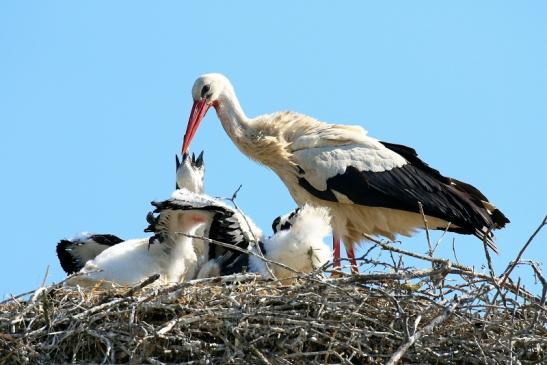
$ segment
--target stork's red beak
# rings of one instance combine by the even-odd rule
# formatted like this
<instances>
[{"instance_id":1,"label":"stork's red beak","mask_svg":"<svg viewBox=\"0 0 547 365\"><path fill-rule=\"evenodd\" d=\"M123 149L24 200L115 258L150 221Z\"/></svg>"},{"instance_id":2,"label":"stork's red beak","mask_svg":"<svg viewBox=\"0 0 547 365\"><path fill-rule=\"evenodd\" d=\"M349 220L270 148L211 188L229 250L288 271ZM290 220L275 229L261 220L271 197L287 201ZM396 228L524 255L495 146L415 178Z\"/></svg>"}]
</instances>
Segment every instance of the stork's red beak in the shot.
<instances>
[{"instance_id":1,"label":"stork's red beak","mask_svg":"<svg viewBox=\"0 0 547 365\"><path fill-rule=\"evenodd\" d=\"M201 100L194 101L194 103L190 115L186 131L184 137L182 149L182 154L187 153L188 148L198 128L200 123L207 112L210 106L205 98Z\"/></svg>"}]
</instances>

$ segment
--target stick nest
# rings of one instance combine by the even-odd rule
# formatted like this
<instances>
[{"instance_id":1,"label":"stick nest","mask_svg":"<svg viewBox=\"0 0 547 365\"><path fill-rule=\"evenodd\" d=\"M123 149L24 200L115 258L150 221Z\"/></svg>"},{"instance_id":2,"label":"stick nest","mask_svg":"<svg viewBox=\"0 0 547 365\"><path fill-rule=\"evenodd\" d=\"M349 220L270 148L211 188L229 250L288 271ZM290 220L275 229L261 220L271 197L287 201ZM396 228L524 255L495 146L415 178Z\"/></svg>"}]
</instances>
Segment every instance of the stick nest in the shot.
<instances>
[{"instance_id":1,"label":"stick nest","mask_svg":"<svg viewBox=\"0 0 547 365\"><path fill-rule=\"evenodd\" d=\"M0 304L0 364L103 363L159 364L166 363L272 364L394 364L398 363L469 364L547 364L547 283L537 263L520 259L523 252L540 228L547 224L547 217L505 272L499 276L495 275L488 255L488 273L480 272L453 262L435 258L433 249L426 255L416 254L379 241L358 260L363 274L351 275L340 272L334 277L322 270L308 275L298 275L292 285L263 280L254 274L242 274L159 287L152 286L153 277L134 288L82 290L78 288L65 288L60 284L38 289L30 299L23 300L23 295L9 299ZM509 275L516 265L529 265L542 289L542 296L537 296L525 290ZM427 263L426 269L405 264L406 260Z\"/></svg>"},{"instance_id":2,"label":"stick nest","mask_svg":"<svg viewBox=\"0 0 547 365\"><path fill-rule=\"evenodd\" d=\"M516 293L503 293L495 303L490 302L496 287L479 278L463 275L457 283L435 288L430 279L441 271L431 269L347 276L327 279L318 275L300 278L292 285L282 285L274 281L264 281L251 274L234 277L234 281L206 280L160 288L144 288L130 292L126 289L85 292L56 286L41 290L29 301L12 300L0 306L0 363L10 364L89 363L255 363L361 363L384 364L400 352L399 359L405 363L505 363L512 359L517 363L541 363L547 359L547 310L540 302L521 297ZM453 274L448 273L443 280L446 284Z\"/></svg>"}]
</instances>

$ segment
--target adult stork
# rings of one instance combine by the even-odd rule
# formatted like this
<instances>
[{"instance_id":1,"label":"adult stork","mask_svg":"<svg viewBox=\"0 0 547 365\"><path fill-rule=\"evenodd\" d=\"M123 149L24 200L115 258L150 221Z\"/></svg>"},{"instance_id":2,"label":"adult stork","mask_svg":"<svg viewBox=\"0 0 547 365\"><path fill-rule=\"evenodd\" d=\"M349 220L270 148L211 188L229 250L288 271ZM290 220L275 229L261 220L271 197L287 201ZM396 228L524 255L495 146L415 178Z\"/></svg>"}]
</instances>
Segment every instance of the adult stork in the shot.
<instances>
[{"instance_id":1,"label":"adult stork","mask_svg":"<svg viewBox=\"0 0 547 365\"><path fill-rule=\"evenodd\" d=\"M269 167L280 177L299 206L306 203L331 208L335 265L339 268L340 260L339 241L343 240L354 270L356 270L353 246L364 238L363 234L380 235L394 240L396 233L408 236L425 225L417 202L421 202L430 228L475 235L496 250L491 230L504 227L509 221L479 190L468 184L444 176L419 159L414 149L401 145L383 142L368 136L366 131L360 126L329 124L299 113L284 111L248 119L241 107L230 81L220 73L201 75L195 82L192 89L193 104L183 142L182 153L186 152L203 118L210 107L214 107L225 131L240 150L250 158Z\"/></svg>"}]
</instances>

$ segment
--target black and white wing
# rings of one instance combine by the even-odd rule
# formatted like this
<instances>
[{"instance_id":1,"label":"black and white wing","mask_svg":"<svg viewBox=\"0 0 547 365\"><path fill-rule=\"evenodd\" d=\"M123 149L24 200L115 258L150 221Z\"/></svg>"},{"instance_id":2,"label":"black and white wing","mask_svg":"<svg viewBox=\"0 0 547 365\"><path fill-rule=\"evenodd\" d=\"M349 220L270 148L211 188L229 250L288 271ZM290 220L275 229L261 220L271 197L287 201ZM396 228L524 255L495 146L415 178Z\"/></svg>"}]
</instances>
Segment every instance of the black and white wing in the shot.
<instances>
[{"instance_id":1,"label":"black and white wing","mask_svg":"<svg viewBox=\"0 0 547 365\"><path fill-rule=\"evenodd\" d=\"M503 227L508 221L499 210L495 209L478 190L470 185L445 177L418 158L416 152L408 147L379 141L367 136L363 129L363 134L355 133L352 140L351 132L345 133L339 131L343 126L332 126L321 131L320 139L316 139L306 136L308 141L294 143L293 159L299 168L298 182L301 187L317 198L329 201L375 207L379 207L418 213L418 202L422 203L425 214L451 223L451 230L461 233L473 234L482 239L491 229ZM486 240L495 249L490 233ZM328 138L329 133L334 134L334 138ZM335 138L341 135L345 138Z\"/></svg>"},{"instance_id":2,"label":"black and white wing","mask_svg":"<svg viewBox=\"0 0 547 365\"><path fill-rule=\"evenodd\" d=\"M210 219L204 230L204 237L217 241L239 247L247 250L253 238L250 234L250 230L245 228L248 224L254 227L253 223L247 219L243 219L242 215L219 200L209 197L203 194L195 194L183 189L174 193L172 198L165 201L152 203L156 208L154 212L156 215L150 214L147 218L150 224L146 231L155 233L149 243L162 242L168 233L169 221L177 212L186 211L200 211L210 213ZM221 276L243 271L248 265L248 256L240 251L228 248L209 242L205 242L208 254L208 259L216 261L220 269Z\"/></svg>"},{"instance_id":3,"label":"black and white wing","mask_svg":"<svg viewBox=\"0 0 547 365\"><path fill-rule=\"evenodd\" d=\"M301 208L297 208L292 211L291 212L281 216L276 217L273 221L272 224L272 228L273 234L276 234L277 232L290 229L293 225L296 218Z\"/></svg>"},{"instance_id":4,"label":"black and white wing","mask_svg":"<svg viewBox=\"0 0 547 365\"><path fill-rule=\"evenodd\" d=\"M69 240L63 239L57 244L56 251L62 268L67 274L71 274L80 271L84 266L86 262L93 259L102 252L108 248L119 243L123 242L123 240L116 236L109 234L93 234L85 233Z\"/></svg>"}]
</instances>

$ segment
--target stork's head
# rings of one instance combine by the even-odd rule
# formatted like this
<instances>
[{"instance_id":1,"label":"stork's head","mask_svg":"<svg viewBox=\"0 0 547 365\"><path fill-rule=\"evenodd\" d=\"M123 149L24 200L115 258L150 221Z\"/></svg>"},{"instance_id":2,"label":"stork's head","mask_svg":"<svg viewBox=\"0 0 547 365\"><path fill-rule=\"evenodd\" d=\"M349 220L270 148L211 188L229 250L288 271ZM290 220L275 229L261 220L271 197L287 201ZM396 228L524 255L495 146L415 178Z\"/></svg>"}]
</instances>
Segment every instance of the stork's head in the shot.
<instances>
[{"instance_id":1,"label":"stork's head","mask_svg":"<svg viewBox=\"0 0 547 365\"><path fill-rule=\"evenodd\" d=\"M274 234L275 234L280 231L287 230L291 228L299 214L300 208L297 208L291 212L279 217L275 218L273 222L272 223L272 229Z\"/></svg>"},{"instance_id":2,"label":"stork's head","mask_svg":"<svg viewBox=\"0 0 547 365\"><path fill-rule=\"evenodd\" d=\"M182 164L179 160L178 156L176 156L176 189L180 189L184 188L192 192L200 194L204 193L204 173L203 150L197 158L193 152L190 156L188 153L183 155Z\"/></svg>"},{"instance_id":3,"label":"stork's head","mask_svg":"<svg viewBox=\"0 0 547 365\"><path fill-rule=\"evenodd\" d=\"M182 150L182 154L185 154L201 122L211 105L217 107L226 98L234 95L233 87L228 79L224 75L217 73L211 73L200 76L195 82L192 89L193 104L184 138Z\"/></svg>"}]
</instances>

